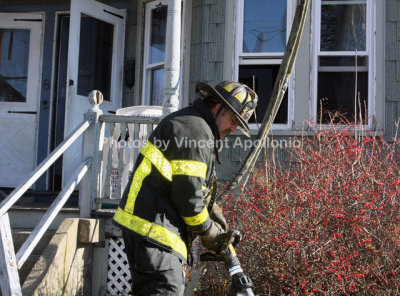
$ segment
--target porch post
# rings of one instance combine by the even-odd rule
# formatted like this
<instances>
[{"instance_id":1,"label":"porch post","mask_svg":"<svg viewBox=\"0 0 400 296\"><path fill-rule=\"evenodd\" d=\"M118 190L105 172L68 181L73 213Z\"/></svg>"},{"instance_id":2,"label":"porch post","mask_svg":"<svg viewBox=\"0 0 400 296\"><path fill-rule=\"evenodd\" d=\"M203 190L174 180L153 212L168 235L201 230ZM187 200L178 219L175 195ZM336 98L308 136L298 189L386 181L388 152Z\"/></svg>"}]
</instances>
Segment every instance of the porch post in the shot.
<instances>
[{"instance_id":1,"label":"porch post","mask_svg":"<svg viewBox=\"0 0 400 296\"><path fill-rule=\"evenodd\" d=\"M180 62L181 20L181 0L169 0L167 14L166 42L164 74L164 88L163 111L163 117L177 110L179 106L179 100L178 96L179 92Z\"/></svg>"},{"instance_id":2,"label":"porch post","mask_svg":"<svg viewBox=\"0 0 400 296\"><path fill-rule=\"evenodd\" d=\"M90 156L95 162L99 161L98 153L99 145L98 146L99 139L95 138L100 135L100 131L99 116L103 114L99 106L103 100L103 94L97 90L92 90L88 97L89 103L93 106L85 114L85 118L91 118L93 121L90 127L85 132L82 143L82 160ZM79 195L79 200L80 218L91 218L91 211L94 206L94 198L98 197L91 194L96 193L97 186L96 177L92 172L97 172L98 163L92 163L92 164L83 178L80 184Z\"/></svg>"}]
</instances>

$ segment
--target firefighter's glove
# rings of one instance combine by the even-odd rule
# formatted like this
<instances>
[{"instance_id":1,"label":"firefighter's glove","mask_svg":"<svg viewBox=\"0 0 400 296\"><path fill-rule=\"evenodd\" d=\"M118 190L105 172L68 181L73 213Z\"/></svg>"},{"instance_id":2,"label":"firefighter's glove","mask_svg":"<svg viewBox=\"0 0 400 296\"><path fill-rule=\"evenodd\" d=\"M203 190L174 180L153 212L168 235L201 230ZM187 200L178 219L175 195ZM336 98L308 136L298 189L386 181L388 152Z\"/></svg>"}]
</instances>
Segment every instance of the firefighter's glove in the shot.
<instances>
[{"instance_id":1,"label":"firefighter's glove","mask_svg":"<svg viewBox=\"0 0 400 296\"><path fill-rule=\"evenodd\" d=\"M219 224L213 221L210 226L208 230L207 230L200 236L201 238L202 244L208 249L213 251L217 253L217 254L220 253L221 249L224 245L224 244L227 234Z\"/></svg>"},{"instance_id":2,"label":"firefighter's glove","mask_svg":"<svg viewBox=\"0 0 400 296\"><path fill-rule=\"evenodd\" d=\"M224 216L221 208L215 203L214 202L210 216L211 219L219 224L226 233L228 226L227 222Z\"/></svg>"}]
</instances>

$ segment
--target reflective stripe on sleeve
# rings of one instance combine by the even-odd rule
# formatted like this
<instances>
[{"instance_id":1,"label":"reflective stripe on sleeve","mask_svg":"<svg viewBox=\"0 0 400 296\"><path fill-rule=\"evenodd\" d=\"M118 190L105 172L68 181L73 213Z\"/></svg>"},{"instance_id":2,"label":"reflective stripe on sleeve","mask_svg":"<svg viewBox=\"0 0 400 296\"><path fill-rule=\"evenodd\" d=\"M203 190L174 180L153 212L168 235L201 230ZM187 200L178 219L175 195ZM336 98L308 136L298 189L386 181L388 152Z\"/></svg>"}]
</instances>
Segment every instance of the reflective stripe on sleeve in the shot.
<instances>
[{"instance_id":1,"label":"reflective stripe on sleeve","mask_svg":"<svg viewBox=\"0 0 400 296\"><path fill-rule=\"evenodd\" d=\"M204 207L203 211L197 215L196 216L188 217L182 217L185 223L190 226L196 226L201 224L205 222L207 219L209 215L208 212L207 207Z\"/></svg>"},{"instance_id":2,"label":"reflective stripe on sleeve","mask_svg":"<svg viewBox=\"0 0 400 296\"><path fill-rule=\"evenodd\" d=\"M113 218L116 222L137 233L145 237L147 237L170 248L182 256L187 260L187 249L186 245L180 237L176 234L160 225L153 223L134 215L130 214L126 212L119 207L116 213Z\"/></svg>"},{"instance_id":3,"label":"reflective stripe on sleeve","mask_svg":"<svg viewBox=\"0 0 400 296\"><path fill-rule=\"evenodd\" d=\"M175 160L171 161L172 170L172 174L175 175L184 175L203 178L204 180L206 177L207 170L207 166L205 163L197 161L187 160Z\"/></svg>"}]
</instances>

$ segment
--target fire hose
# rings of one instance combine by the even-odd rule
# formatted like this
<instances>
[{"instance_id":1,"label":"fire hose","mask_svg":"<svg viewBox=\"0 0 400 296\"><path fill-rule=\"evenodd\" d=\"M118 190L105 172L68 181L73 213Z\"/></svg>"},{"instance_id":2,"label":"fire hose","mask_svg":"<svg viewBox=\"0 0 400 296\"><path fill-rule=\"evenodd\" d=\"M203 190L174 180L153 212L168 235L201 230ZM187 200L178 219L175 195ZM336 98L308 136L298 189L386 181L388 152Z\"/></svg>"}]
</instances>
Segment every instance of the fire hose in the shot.
<instances>
[{"instance_id":1,"label":"fire hose","mask_svg":"<svg viewBox=\"0 0 400 296\"><path fill-rule=\"evenodd\" d=\"M250 278L244 273L234 247L239 243L241 239L241 235L239 231L235 230L229 230L227 234L226 238L221 247L218 253L214 253L208 252L200 255L200 262L217 261L223 261L225 265L229 272L231 279L231 294L237 296L254 296L253 289L253 284Z\"/></svg>"}]
</instances>

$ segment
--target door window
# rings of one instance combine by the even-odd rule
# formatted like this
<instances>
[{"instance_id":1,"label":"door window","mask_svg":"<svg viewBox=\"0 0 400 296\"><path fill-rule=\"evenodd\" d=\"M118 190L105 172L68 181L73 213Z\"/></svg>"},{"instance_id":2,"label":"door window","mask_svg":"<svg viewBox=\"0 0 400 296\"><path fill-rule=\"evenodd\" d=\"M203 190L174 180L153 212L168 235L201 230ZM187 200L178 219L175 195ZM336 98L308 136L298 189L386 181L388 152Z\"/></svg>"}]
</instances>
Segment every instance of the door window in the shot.
<instances>
[{"instance_id":1,"label":"door window","mask_svg":"<svg viewBox=\"0 0 400 296\"><path fill-rule=\"evenodd\" d=\"M113 37L114 28L113 24L108 23L83 14L81 16L80 40L78 74L78 82L77 93L78 95L87 96L92 90L96 89L101 91L105 100L110 101L110 96L112 65Z\"/></svg>"},{"instance_id":2,"label":"door window","mask_svg":"<svg viewBox=\"0 0 400 296\"><path fill-rule=\"evenodd\" d=\"M21 29L0 29L0 101L7 102L26 102L27 92L28 63L29 53L29 49L30 31Z\"/></svg>"}]
</instances>

